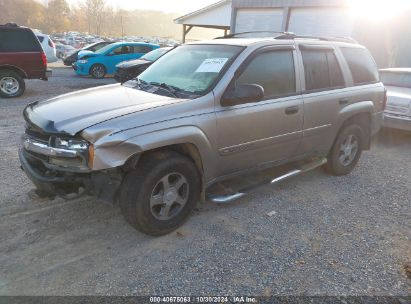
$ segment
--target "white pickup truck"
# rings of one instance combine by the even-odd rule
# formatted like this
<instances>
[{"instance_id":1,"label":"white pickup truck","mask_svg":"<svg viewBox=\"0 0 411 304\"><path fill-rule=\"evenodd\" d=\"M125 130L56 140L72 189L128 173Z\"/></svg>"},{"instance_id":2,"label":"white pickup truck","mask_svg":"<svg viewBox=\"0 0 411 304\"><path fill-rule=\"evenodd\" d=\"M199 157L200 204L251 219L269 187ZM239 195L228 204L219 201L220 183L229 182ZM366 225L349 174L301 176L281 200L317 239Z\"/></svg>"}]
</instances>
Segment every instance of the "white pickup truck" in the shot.
<instances>
[{"instance_id":1,"label":"white pickup truck","mask_svg":"<svg viewBox=\"0 0 411 304\"><path fill-rule=\"evenodd\" d=\"M384 126L390 128L406 130L411 131L411 68L392 68L388 69L384 69L380 70L381 80L387 89L388 91L388 98L385 112L384 113Z\"/></svg>"}]
</instances>

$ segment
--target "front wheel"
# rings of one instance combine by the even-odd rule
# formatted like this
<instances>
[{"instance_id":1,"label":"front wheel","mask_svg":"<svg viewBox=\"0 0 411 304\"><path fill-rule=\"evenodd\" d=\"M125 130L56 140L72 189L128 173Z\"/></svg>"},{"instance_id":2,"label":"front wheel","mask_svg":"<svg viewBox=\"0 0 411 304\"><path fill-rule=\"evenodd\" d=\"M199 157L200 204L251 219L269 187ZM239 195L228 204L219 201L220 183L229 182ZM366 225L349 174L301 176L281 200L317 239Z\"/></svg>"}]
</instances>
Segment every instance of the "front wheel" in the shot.
<instances>
[{"instance_id":1,"label":"front wheel","mask_svg":"<svg viewBox=\"0 0 411 304\"><path fill-rule=\"evenodd\" d=\"M24 93L25 89L25 83L23 78L17 73L13 71L9 71L5 70L7 71L0 71L0 97L7 98L18 97L20 96Z\"/></svg>"},{"instance_id":2,"label":"front wheel","mask_svg":"<svg viewBox=\"0 0 411 304\"><path fill-rule=\"evenodd\" d=\"M145 156L140 159L140 164L137 169L127 174L123 182L120 197L120 206L122 213L129 224L144 233L151 235L158 236L166 234L176 229L182 225L188 217L198 200L200 192L200 177L196 168L192 161L184 156L174 152L160 152Z\"/></svg>"},{"instance_id":3,"label":"front wheel","mask_svg":"<svg viewBox=\"0 0 411 304\"><path fill-rule=\"evenodd\" d=\"M104 66L100 64L94 64L90 69L90 74L93 78L100 79L104 78L106 73L106 70Z\"/></svg>"},{"instance_id":4,"label":"front wheel","mask_svg":"<svg viewBox=\"0 0 411 304\"><path fill-rule=\"evenodd\" d=\"M326 165L326 171L334 175L339 176L346 175L350 173L355 167L359 160L363 150L364 138L363 131L360 126L355 124L345 126L338 135L334 144L328 156L328 161Z\"/></svg>"}]
</instances>

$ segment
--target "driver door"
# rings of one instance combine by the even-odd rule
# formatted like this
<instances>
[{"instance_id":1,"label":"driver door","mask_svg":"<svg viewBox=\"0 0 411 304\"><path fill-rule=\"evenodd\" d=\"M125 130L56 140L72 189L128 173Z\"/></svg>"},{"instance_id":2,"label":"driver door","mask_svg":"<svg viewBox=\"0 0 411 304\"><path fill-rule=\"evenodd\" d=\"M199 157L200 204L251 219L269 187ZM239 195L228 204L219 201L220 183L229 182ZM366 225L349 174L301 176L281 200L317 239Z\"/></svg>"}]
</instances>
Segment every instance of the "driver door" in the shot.
<instances>
[{"instance_id":1,"label":"driver door","mask_svg":"<svg viewBox=\"0 0 411 304\"><path fill-rule=\"evenodd\" d=\"M122 45L112 50L105 58L106 66L108 70L107 73L112 75L115 71L115 66L119 63L126 60L125 56L129 53L130 47L125 45Z\"/></svg>"},{"instance_id":2,"label":"driver door","mask_svg":"<svg viewBox=\"0 0 411 304\"><path fill-rule=\"evenodd\" d=\"M301 95L296 67L298 66L296 52L294 46L278 46L263 49L253 54L237 72L231 86L242 84L258 84L264 88L264 99L259 102L224 107L220 105L216 110L217 121L218 151L222 159L219 175L228 175L234 172L252 168L258 165L280 162L295 156L299 145L302 139L303 115L303 100Z\"/></svg>"}]
</instances>

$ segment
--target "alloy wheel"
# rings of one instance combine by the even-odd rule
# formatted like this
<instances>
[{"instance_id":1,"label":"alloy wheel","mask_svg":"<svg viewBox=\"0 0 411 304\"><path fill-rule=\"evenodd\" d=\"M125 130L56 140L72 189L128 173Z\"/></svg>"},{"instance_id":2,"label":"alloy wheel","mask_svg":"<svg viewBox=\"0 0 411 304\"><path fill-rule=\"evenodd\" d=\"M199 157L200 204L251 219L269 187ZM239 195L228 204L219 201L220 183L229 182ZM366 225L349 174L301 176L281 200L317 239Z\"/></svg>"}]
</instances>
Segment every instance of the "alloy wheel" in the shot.
<instances>
[{"instance_id":1,"label":"alloy wheel","mask_svg":"<svg viewBox=\"0 0 411 304\"><path fill-rule=\"evenodd\" d=\"M150 206L151 214L157 219L163 221L173 219L182 211L188 200L189 194L189 185L187 180L181 173L171 173L162 177L156 184L152 192L150 199Z\"/></svg>"},{"instance_id":2,"label":"alloy wheel","mask_svg":"<svg viewBox=\"0 0 411 304\"><path fill-rule=\"evenodd\" d=\"M358 152L359 144L358 138L354 135L350 134L343 142L340 146L339 157L339 162L344 166L349 166L354 160Z\"/></svg>"}]
</instances>

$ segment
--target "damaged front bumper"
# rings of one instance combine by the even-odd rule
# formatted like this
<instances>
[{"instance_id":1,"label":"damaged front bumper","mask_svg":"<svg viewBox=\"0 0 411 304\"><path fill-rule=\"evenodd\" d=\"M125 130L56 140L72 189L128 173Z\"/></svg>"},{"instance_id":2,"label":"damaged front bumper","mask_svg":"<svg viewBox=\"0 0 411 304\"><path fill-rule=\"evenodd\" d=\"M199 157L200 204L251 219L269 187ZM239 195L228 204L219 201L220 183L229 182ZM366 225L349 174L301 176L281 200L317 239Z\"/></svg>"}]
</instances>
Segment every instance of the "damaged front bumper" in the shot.
<instances>
[{"instance_id":1,"label":"damaged front bumper","mask_svg":"<svg viewBox=\"0 0 411 304\"><path fill-rule=\"evenodd\" d=\"M43 157L48 155L37 155L31 151L23 148L19 150L19 156L21 167L29 178L37 188L50 194L65 197L70 194L78 194L78 189L81 188L85 189L84 194L92 195L106 202L115 203L117 199L117 194L119 190L123 176L121 170L117 169L108 170L93 172L73 172L55 169L51 169ZM53 156L56 151L49 149L47 152Z\"/></svg>"}]
</instances>

